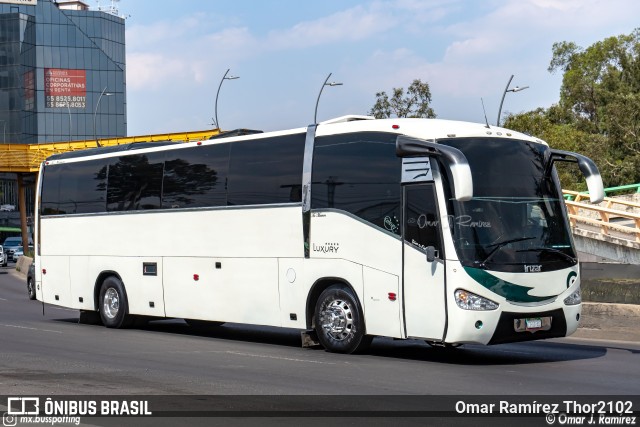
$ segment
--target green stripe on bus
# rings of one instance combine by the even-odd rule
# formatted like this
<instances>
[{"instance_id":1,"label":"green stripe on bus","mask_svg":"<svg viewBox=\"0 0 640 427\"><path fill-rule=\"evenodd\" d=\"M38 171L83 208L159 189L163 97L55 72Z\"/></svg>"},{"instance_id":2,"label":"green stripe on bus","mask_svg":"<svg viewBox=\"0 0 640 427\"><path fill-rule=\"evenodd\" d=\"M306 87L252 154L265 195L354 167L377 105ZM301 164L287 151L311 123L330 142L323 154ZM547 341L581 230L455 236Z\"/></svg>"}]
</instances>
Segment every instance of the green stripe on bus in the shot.
<instances>
[{"instance_id":1,"label":"green stripe on bus","mask_svg":"<svg viewBox=\"0 0 640 427\"><path fill-rule=\"evenodd\" d=\"M558 295L544 296L540 297L528 295L528 292L533 288L512 283L501 279L483 270L469 267L463 267L467 274L480 284L489 290L499 295L512 302L529 303L539 302L551 299Z\"/></svg>"}]
</instances>

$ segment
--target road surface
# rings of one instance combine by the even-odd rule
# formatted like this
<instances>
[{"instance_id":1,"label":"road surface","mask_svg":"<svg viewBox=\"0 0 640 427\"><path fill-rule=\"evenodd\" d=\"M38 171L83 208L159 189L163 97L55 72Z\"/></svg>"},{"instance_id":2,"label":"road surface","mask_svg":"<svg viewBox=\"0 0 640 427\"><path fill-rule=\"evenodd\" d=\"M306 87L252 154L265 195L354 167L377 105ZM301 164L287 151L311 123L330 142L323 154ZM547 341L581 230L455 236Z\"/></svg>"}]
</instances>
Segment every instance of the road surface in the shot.
<instances>
[{"instance_id":1,"label":"road surface","mask_svg":"<svg viewBox=\"0 0 640 427\"><path fill-rule=\"evenodd\" d=\"M154 321L133 329L115 330L93 325L78 324L78 311L47 305L43 308L42 302L28 300L23 277L13 271L9 268L0 270L0 396L42 395L248 395L252 396L313 395L339 396L356 395L480 395L513 396L640 395L640 343L570 338L484 347L471 344L454 350L433 348L418 340L400 341L376 338L369 352L358 355L331 354L320 349L301 349L299 331L231 324L198 331L178 319ZM344 407L359 402L345 397Z\"/></svg>"}]
</instances>

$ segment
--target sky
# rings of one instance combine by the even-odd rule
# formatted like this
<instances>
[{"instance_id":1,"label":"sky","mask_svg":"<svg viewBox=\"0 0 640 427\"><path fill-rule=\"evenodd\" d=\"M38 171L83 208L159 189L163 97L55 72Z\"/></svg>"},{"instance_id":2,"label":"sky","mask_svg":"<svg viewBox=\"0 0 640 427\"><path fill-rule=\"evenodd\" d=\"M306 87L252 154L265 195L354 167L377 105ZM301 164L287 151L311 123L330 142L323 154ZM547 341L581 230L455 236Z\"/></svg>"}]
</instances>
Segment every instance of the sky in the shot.
<instances>
[{"instance_id":1,"label":"sky","mask_svg":"<svg viewBox=\"0 0 640 427\"><path fill-rule=\"evenodd\" d=\"M128 135L139 135L212 129L217 89L227 69L239 79L223 81L218 100L218 117L221 130L248 128L268 131L304 127L313 122L317 96L328 74L342 86L325 87L318 107L318 122L349 114L368 114L375 101L376 92L408 87L415 78L428 83L432 94L432 106L438 118L484 122L483 100L488 121L495 124L501 98L511 75L515 75L510 86L530 86L524 91L507 93L502 112L517 113L557 104L563 74L547 72L554 42L571 41L584 48L607 37L630 33L640 25L640 0L370 0L122 0L117 3L120 14L126 17ZM110 6L110 0L89 0L90 6Z\"/></svg>"}]
</instances>

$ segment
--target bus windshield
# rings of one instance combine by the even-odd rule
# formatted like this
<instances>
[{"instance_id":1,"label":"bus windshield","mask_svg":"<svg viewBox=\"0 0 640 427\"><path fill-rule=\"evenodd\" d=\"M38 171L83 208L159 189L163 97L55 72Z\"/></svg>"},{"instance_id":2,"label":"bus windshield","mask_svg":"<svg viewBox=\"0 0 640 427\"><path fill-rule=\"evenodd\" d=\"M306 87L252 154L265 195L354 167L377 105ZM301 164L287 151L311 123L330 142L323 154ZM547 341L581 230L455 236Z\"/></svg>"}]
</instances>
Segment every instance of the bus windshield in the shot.
<instances>
[{"instance_id":1,"label":"bus windshield","mask_svg":"<svg viewBox=\"0 0 640 427\"><path fill-rule=\"evenodd\" d=\"M437 141L438 143L454 147L462 151L469 161L473 178L473 198L465 203L451 199L448 207L454 242L459 258L464 266L509 272L526 272L551 271L574 266L577 262L556 174L545 174L549 158L549 149L545 145L527 141L502 138L451 138Z\"/></svg>"}]
</instances>

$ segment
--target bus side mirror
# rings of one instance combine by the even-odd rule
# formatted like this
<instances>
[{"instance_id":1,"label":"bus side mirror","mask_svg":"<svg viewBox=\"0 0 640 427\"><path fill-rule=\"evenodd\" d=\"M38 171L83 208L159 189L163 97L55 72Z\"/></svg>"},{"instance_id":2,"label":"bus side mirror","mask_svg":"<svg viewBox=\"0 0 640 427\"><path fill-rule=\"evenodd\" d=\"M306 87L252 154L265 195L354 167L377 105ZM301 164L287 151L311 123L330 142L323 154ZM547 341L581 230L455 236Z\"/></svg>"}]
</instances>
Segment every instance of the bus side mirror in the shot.
<instances>
[{"instance_id":1,"label":"bus side mirror","mask_svg":"<svg viewBox=\"0 0 640 427\"><path fill-rule=\"evenodd\" d=\"M554 162L557 161L571 162L578 163L579 168L585 177L589 193L591 203L595 204L602 202L605 196L603 182L598 169L594 162L588 157L572 152L550 149L551 155L547 170L548 175L551 171Z\"/></svg>"},{"instance_id":2,"label":"bus side mirror","mask_svg":"<svg viewBox=\"0 0 640 427\"><path fill-rule=\"evenodd\" d=\"M452 178L454 190L454 196L457 201L469 201L473 196L473 184L471 170L466 157L461 151L453 147L438 144L434 141L430 141L403 135L399 135L396 140L396 154L400 157L426 157L424 156L438 157L449 171Z\"/></svg>"}]
</instances>

